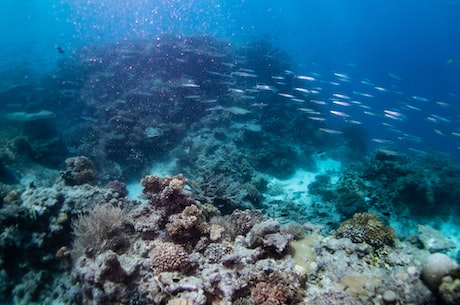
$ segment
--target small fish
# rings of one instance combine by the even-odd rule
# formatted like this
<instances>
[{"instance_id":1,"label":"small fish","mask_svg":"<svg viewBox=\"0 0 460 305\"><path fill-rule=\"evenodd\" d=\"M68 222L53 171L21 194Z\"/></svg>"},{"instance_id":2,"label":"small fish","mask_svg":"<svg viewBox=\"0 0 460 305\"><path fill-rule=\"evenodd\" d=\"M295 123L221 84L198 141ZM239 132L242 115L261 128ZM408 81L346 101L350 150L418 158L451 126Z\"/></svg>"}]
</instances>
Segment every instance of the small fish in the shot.
<instances>
[{"instance_id":1,"label":"small fish","mask_svg":"<svg viewBox=\"0 0 460 305\"><path fill-rule=\"evenodd\" d=\"M422 138L417 136L412 135L405 133L403 133L402 136L398 137L399 140L405 140L417 143L421 143L422 142Z\"/></svg>"},{"instance_id":2,"label":"small fish","mask_svg":"<svg viewBox=\"0 0 460 305\"><path fill-rule=\"evenodd\" d=\"M268 106L268 104L266 103L262 103L263 102L259 103L254 103L250 105L253 107L260 107L260 108Z\"/></svg>"},{"instance_id":3,"label":"small fish","mask_svg":"<svg viewBox=\"0 0 460 305\"><path fill-rule=\"evenodd\" d=\"M261 90L276 92L279 90L276 87L268 85L260 84L258 85L256 85L256 89Z\"/></svg>"},{"instance_id":4,"label":"small fish","mask_svg":"<svg viewBox=\"0 0 460 305\"><path fill-rule=\"evenodd\" d=\"M362 125L362 122L355 120L346 120L345 122L352 124L358 125Z\"/></svg>"},{"instance_id":5,"label":"small fish","mask_svg":"<svg viewBox=\"0 0 460 305\"><path fill-rule=\"evenodd\" d=\"M400 156L403 155L399 152L395 150L385 149L378 149L378 151L386 155L391 156Z\"/></svg>"},{"instance_id":6,"label":"small fish","mask_svg":"<svg viewBox=\"0 0 460 305\"><path fill-rule=\"evenodd\" d=\"M200 85L193 83L183 83L182 82L181 87L188 88L200 88Z\"/></svg>"},{"instance_id":7,"label":"small fish","mask_svg":"<svg viewBox=\"0 0 460 305\"><path fill-rule=\"evenodd\" d=\"M405 106L404 104L405 108L412 110L418 111L422 111L422 109L412 105L408 104L406 104Z\"/></svg>"},{"instance_id":8,"label":"small fish","mask_svg":"<svg viewBox=\"0 0 460 305\"><path fill-rule=\"evenodd\" d=\"M384 88L385 87L375 86L374 89L379 91L382 92L388 92L388 89Z\"/></svg>"},{"instance_id":9,"label":"small fish","mask_svg":"<svg viewBox=\"0 0 460 305\"><path fill-rule=\"evenodd\" d=\"M58 53L63 54L65 53L63 49L59 46L56 45L55 48Z\"/></svg>"},{"instance_id":10,"label":"small fish","mask_svg":"<svg viewBox=\"0 0 460 305\"><path fill-rule=\"evenodd\" d=\"M294 99L294 96L290 94L284 93L278 93L279 96L292 99L293 97Z\"/></svg>"},{"instance_id":11,"label":"small fish","mask_svg":"<svg viewBox=\"0 0 460 305\"><path fill-rule=\"evenodd\" d=\"M336 73L335 71L334 75L337 77L341 78L345 78L345 79L349 78L348 75L341 73Z\"/></svg>"},{"instance_id":12,"label":"small fish","mask_svg":"<svg viewBox=\"0 0 460 305\"><path fill-rule=\"evenodd\" d=\"M308 89L297 87L292 90L294 90L304 94L310 94L310 90Z\"/></svg>"},{"instance_id":13,"label":"small fish","mask_svg":"<svg viewBox=\"0 0 460 305\"><path fill-rule=\"evenodd\" d=\"M188 95L184 97L187 99L198 99L201 97L198 95Z\"/></svg>"},{"instance_id":14,"label":"small fish","mask_svg":"<svg viewBox=\"0 0 460 305\"><path fill-rule=\"evenodd\" d=\"M419 96L411 96L411 98L417 101L426 102L430 101L426 98Z\"/></svg>"},{"instance_id":15,"label":"small fish","mask_svg":"<svg viewBox=\"0 0 460 305\"><path fill-rule=\"evenodd\" d=\"M241 94L245 92L244 90L236 88L229 88L228 91L231 92L237 93L241 93Z\"/></svg>"},{"instance_id":16,"label":"small fish","mask_svg":"<svg viewBox=\"0 0 460 305\"><path fill-rule=\"evenodd\" d=\"M435 104L443 108L449 108L453 106L451 104L439 101L434 101Z\"/></svg>"},{"instance_id":17,"label":"small fish","mask_svg":"<svg viewBox=\"0 0 460 305\"><path fill-rule=\"evenodd\" d=\"M456 58L449 58L448 63L449 64L460 64L460 59Z\"/></svg>"},{"instance_id":18,"label":"small fish","mask_svg":"<svg viewBox=\"0 0 460 305\"><path fill-rule=\"evenodd\" d=\"M314 77L301 75L297 75L296 77L295 75L295 78L301 80L313 81L317 80Z\"/></svg>"},{"instance_id":19,"label":"small fish","mask_svg":"<svg viewBox=\"0 0 460 305\"><path fill-rule=\"evenodd\" d=\"M310 116L308 117L307 118L314 121L325 121L326 119L321 117L317 117Z\"/></svg>"},{"instance_id":20,"label":"small fish","mask_svg":"<svg viewBox=\"0 0 460 305\"><path fill-rule=\"evenodd\" d=\"M326 105L327 103L327 102L319 100L310 100L310 102L320 105Z\"/></svg>"},{"instance_id":21,"label":"small fish","mask_svg":"<svg viewBox=\"0 0 460 305\"><path fill-rule=\"evenodd\" d=\"M384 110L384 114L386 118L387 117L394 119L402 120L406 118L407 117L403 114L397 111L389 110Z\"/></svg>"},{"instance_id":22,"label":"small fish","mask_svg":"<svg viewBox=\"0 0 460 305\"><path fill-rule=\"evenodd\" d=\"M335 100L333 100L332 103L334 103L334 104L346 107L350 106L351 104L347 102Z\"/></svg>"},{"instance_id":23,"label":"small fish","mask_svg":"<svg viewBox=\"0 0 460 305\"><path fill-rule=\"evenodd\" d=\"M372 98L374 97L374 95L367 93L357 91L353 91L354 94L357 95L365 97Z\"/></svg>"},{"instance_id":24,"label":"small fish","mask_svg":"<svg viewBox=\"0 0 460 305\"><path fill-rule=\"evenodd\" d=\"M343 134L343 132L341 131L336 130L332 129L324 128L319 128L320 131L331 134Z\"/></svg>"},{"instance_id":25,"label":"small fish","mask_svg":"<svg viewBox=\"0 0 460 305\"><path fill-rule=\"evenodd\" d=\"M341 117L347 118L351 116L343 112L331 110L330 113L335 115Z\"/></svg>"},{"instance_id":26,"label":"small fish","mask_svg":"<svg viewBox=\"0 0 460 305\"><path fill-rule=\"evenodd\" d=\"M449 134L445 132L438 129L434 129L434 132L439 135L446 136Z\"/></svg>"},{"instance_id":27,"label":"small fish","mask_svg":"<svg viewBox=\"0 0 460 305\"><path fill-rule=\"evenodd\" d=\"M370 140L374 142L375 142L375 143L388 145L390 144L394 144L394 142L390 140L386 139L373 138L373 139Z\"/></svg>"},{"instance_id":28,"label":"small fish","mask_svg":"<svg viewBox=\"0 0 460 305\"><path fill-rule=\"evenodd\" d=\"M205 99L207 100L202 100L199 102L203 103L212 104L210 103L215 103L219 100L215 99Z\"/></svg>"},{"instance_id":29,"label":"small fish","mask_svg":"<svg viewBox=\"0 0 460 305\"><path fill-rule=\"evenodd\" d=\"M374 83L370 82L372 81L366 80L361 80L361 83L365 85L372 86L374 86Z\"/></svg>"},{"instance_id":30,"label":"small fish","mask_svg":"<svg viewBox=\"0 0 460 305\"><path fill-rule=\"evenodd\" d=\"M392 78L399 81L404 81L404 79L398 75L394 73L390 72L386 73Z\"/></svg>"},{"instance_id":31,"label":"small fish","mask_svg":"<svg viewBox=\"0 0 460 305\"><path fill-rule=\"evenodd\" d=\"M316 113L315 110L308 108L299 108L297 109L303 112L312 113Z\"/></svg>"},{"instance_id":32,"label":"small fish","mask_svg":"<svg viewBox=\"0 0 460 305\"><path fill-rule=\"evenodd\" d=\"M363 113L370 116L379 116L375 113L370 111L364 111Z\"/></svg>"},{"instance_id":33,"label":"small fish","mask_svg":"<svg viewBox=\"0 0 460 305\"><path fill-rule=\"evenodd\" d=\"M232 72L231 74L232 76L236 76L246 78L257 78L258 76L258 75L251 73L243 71L238 71L236 72Z\"/></svg>"},{"instance_id":34,"label":"small fish","mask_svg":"<svg viewBox=\"0 0 460 305\"><path fill-rule=\"evenodd\" d=\"M335 93L332 95L337 98L344 99L350 100L349 99L351 98L348 96L343 94Z\"/></svg>"}]
</instances>

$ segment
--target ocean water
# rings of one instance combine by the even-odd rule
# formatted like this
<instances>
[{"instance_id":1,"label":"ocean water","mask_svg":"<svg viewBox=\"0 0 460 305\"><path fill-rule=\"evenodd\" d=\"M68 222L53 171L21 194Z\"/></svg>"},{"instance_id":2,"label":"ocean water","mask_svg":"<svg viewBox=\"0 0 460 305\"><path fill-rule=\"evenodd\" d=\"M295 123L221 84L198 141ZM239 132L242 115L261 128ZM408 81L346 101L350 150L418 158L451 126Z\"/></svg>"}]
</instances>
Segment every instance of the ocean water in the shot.
<instances>
[{"instance_id":1,"label":"ocean water","mask_svg":"<svg viewBox=\"0 0 460 305\"><path fill-rule=\"evenodd\" d=\"M358 212L373 212L394 228L399 239L407 241L417 234L417 224L431 225L456 245L442 250L458 261L460 242L458 214L460 199L460 11L460 1L370 1L306 0L278 1L84 0L3 0L0 6L0 165L2 232L10 232L12 212L8 204L11 189L26 190L42 187L61 189L58 185L68 157L87 156L94 164L98 177L91 183L103 187L114 181L126 182L129 199L145 202L139 180L147 174L164 176L182 173L190 180L190 189L197 199L213 204L225 215L239 208L261 209L265 216L278 218L282 224L294 222L313 222L326 227L324 235L337 229L339 222ZM1 301L23 304L11 290L20 280L11 275L16 269L3 267L3 258L11 262L10 247L2 236L1 276L14 284L0 286ZM208 194L205 185L213 185L224 194ZM66 225L58 239L71 235L71 225ZM356 195L356 202L345 201L343 192ZM68 216L77 218L83 211L76 209ZM23 250L31 245L18 243L17 248ZM26 259L12 264L34 264ZM54 243L49 253L57 250Z\"/></svg>"},{"instance_id":2,"label":"ocean water","mask_svg":"<svg viewBox=\"0 0 460 305\"><path fill-rule=\"evenodd\" d=\"M316 98L328 100L335 93L346 95L372 108L379 115L386 109L401 112L404 118L385 119L362 114L363 109L346 109L354 119L365 124L371 138L395 139L396 135L379 123L384 121L402 131L418 138L404 137L406 141L396 141L395 147L437 150L448 153L455 159L458 154L458 142L459 62L460 44L458 40L460 28L457 24L458 2L447 1L435 5L429 1L409 1L402 3L362 3L358 1L343 3L334 1L308 2L291 1L282 4L277 1L264 2L238 1L221 2L207 1L109 1L102 3L95 1L31 1L19 6L8 0L2 4L1 35L2 40L0 65L7 74L2 77L2 83L8 83L9 79L33 77L33 74L47 73L63 57L70 56L75 49L85 44L101 44L120 40L154 36L163 33L186 35L210 35L239 45L262 37L289 54L298 74L319 75L317 86L323 90ZM352 91L374 95L370 98L352 94ZM56 45L65 50L64 54L56 53ZM346 75L346 81L334 74ZM340 82L340 87L330 84Z\"/></svg>"}]
</instances>

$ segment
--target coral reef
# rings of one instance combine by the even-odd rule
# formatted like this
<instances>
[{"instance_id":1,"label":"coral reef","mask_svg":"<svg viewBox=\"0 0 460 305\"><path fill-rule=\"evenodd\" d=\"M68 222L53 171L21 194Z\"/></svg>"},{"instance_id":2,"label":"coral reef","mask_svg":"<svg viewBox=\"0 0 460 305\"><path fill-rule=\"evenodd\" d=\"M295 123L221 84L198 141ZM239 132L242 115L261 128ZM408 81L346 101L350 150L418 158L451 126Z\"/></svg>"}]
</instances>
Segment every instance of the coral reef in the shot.
<instances>
[{"instance_id":1,"label":"coral reef","mask_svg":"<svg viewBox=\"0 0 460 305\"><path fill-rule=\"evenodd\" d=\"M70 289L71 283L63 273L58 260L65 262L62 266L70 266L70 253L64 249L71 248L71 223L82 213L86 213L92 210L95 204L114 204L123 205L124 201L114 192L110 189L102 188L86 184L78 186L67 186L61 179L53 185L48 187L36 187L32 185L26 189L12 187L6 195L2 196L3 200L0 210L0 222L2 229L0 236L0 265L2 272L3 284L5 288L2 292L1 300L16 299L17 304L50 304L51 296L42 292L54 292L53 284L61 287L64 291ZM89 231L80 232L85 239ZM64 295L62 291L55 295ZM98 241L91 241L94 245ZM54 257L57 252L59 257Z\"/></svg>"},{"instance_id":2,"label":"coral reef","mask_svg":"<svg viewBox=\"0 0 460 305\"><path fill-rule=\"evenodd\" d=\"M394 245L395 239L395 233L393 229L382 222L378 219L377 215L370 213L356 213L352 218L341 223L337 231L337 235L340 237L346 237L356 243L362 243L364 242L376 248L381 247L384 245Z\"/></svg>"},{"instance_id":3,"label":"coral reef","mask_svg":"<svg viewBox=\"0 0 460 305\"><path fill-rule=\"evenodd\" d=\"M363 161L350 165L342 174L337 183L332 183L327 177L321 176L316 177L316 181L309 187L311 194L319 196L325 201L334 203L337 210L344 218L350 218L354 213L372 212L377 214L381 217L397 214L407 214L408 212L419 219L425 218L429 220L432 215L442 215L447 216L457 212L457 206L450 204L460 199L459 187L460 168L456 165L435 155L427 155L410 159L401 155L389 156L382 152L377 151Z\"/></svg>"},{"instance_id":4,"label":"coral reef","mask_svg":"<svg viewBox=\"0 0 460 305\"><path fill-rule=\"evenodd\" d=\"M75 185L79 185L91 182L95 180L97 175L93 164L91 160L84 156L79 156L66 159L65 163L67 167L65 171L61 173L61 176L64 180L66 184L71 186Z\"/></svg>"},{"instance_id":5,"label":"coral reef","mask_svg":"<svg viewBox=\"0 0 460 305\"><path fill-rule=\"evenodd\" d=\"M237 304L367 304L458 304L459 272L452 259L431 259L430 252L448 252L455 245L441 235L435 222L397 237L388 223L405 225L406 215L413 214L420 223L434 214L449 217L458 213L460 171L458 167L430 154L411 159L399 154L387 154L379 150L361 163L349 164L345 172L319 169L322 158L337 157L341 162L363 157L366 140L364 127L343 127L343 133L325 134L323 117L306 118L306 113L323 112L322 106L312 102L306 86L292 69L289 58L264 41L238 46L206 36L183 36L161 35L153 39L125 40L112 43L80 47L61 59L55 71L32 89L42 92L33 98L25 97L24 86L13 89L31 111L6 114L12 125L1 122L0 163L0 183L0 302L22 304L176 304L180 305ZM287 180L302 170L320 172L314 183L307 184L307 176L291 191L284 188ZM142 201L130 200L125 183L142 177ZM69 151L74 156L65 161L66 169L60 174L37 164L60 168ZM185 174L164 177L165 172ZM29 104L37 97L37 105Z\"/></svg>"},{"instance_id":6,"label":"coral reef","mask_svg":"<svg viewBox=\"0 0 460 305\"><path fill-rule=\"evenodd\" d=\"M193 200L189 197L189 192L184 188L188 182L184 176L180 175L172 177L167 177L161 178L154 175L145 176L141 181L141 185L144 187L143 192L144 197L150 201L153 205L159 206L165 210L167 214L172 214L179 211L188 205L192 204Z\"/></svg>"},{"instance_id":7,"label":"coral reef","mask_svg":"<svg viewBox=\"0 0 460 305\"><path fill-rule=\"evenodd\" d=\"M186 274L189 270L193 268L194 262L190 259L188 254L182 246L169 242L159 242L154 244L152 249L149 254L153 262L153 266L158 273L167 272L178 271Z\"/></svg>"},{"instance_id":8,"label":"coral reef","mask_svg":"<svg viewBox=\"0 0 460 305\"><path fill-rule=\"evenodd\" d=\"M235 215L226 216L231 225L223 226L210 222L210 218L220 217L192 199L190 194L184 190L187 181L182 175L172 177L160 178L156 176L147 176L142 181L145 196L150 199L150 203L131 207L123 219L131 224L125 226L117 225L121 221L114 221L116 229L125 228L120 232L91 238L99 240L104 247L101 251L84 251L79 257L74 259L72 271L81 289L80 298L82 304L108 304L116 300L120 304L128 304L128 300L135 295L145 303L167 302L175 298L181 298L195 304L229 304L240 297L250 297L261 303L266 304L276 299L278 304L301 302L301 295L299 291L301 275L296 272L294 261L287 255L286 249L292 236L281 233L279 223L272 219L265 219L259 214L254 214L248 211L234 211ZM145 228L149 228L148 224L142 225L138 222L148 222L152 218L147 214L157 215L159 209L164 221L156 221L157 228L150 228L152 234L145 234ZM122 233L130 240L125 248L116 247L116 241ZM231 234L224 234L225 229L240 226L244 228L237 236L233 228ZM92 223L97 219L94 215L88 214ZM162 196L170 193L171 189L175 196ZM276 285L270 284L275 280L279 281ZM152 272L157 275L152 278Z\"/></svg>"}]
</instances>

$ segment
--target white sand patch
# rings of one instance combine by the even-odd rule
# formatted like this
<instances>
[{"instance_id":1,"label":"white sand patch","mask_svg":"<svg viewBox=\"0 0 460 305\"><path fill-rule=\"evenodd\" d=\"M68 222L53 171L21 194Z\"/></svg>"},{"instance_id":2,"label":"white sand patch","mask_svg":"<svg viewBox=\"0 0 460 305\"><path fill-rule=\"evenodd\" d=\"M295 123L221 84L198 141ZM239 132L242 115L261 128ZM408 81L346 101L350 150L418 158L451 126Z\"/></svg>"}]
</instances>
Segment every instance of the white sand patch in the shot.
<instances>
[{"instance_id":1,"label":"white sand patch","mask_svg":"<svg viewBox=\"0 0 460 305\"><path fill-rule=\"evenodd\" d=\"M164 161L155 163L152 167L150 171L151 176L152 175L156 175L161 177L168 176L172 176L180 173L177 173L173 172L176 167L177 158L173 158Z\"/></svg>"},{"instance_id":2,"label":"white sand patch","mask_svg":"<svg viewBox=\"0 0 460 305\"><path fill-rule=\"evenodd\" d=\"M290 178L282 180L272 177L268 185L269 189L271 189L271 196L269 196L271 200L279 200L290 201L294 200L299 201L299 200L308 205L310 202L310 198L308 195L308 185L315 181L315 176L322 174L328 174L331 178L331 182L334 183L338 180L341 167L341 162L328 158L315 160L316 165L316 169L314 172L310 171L306 171L303 169L298 169Z\"/></svg>"},{"instance_id":3,"label":"white sand patch","mask_svg":"<svg viewBox=\"0 0 460 305\"><path fill-rule=\"evenodd\" d=\"M143 188L140 183L141 182L134 182L126 185L126 187L128 191L128 199L133 200L138 200L142 202L147 202L146 200L141 198Z\"/></svg>"},{"instance_id":4,"label":"white sand patch","mask_svg":"<svg viewBox=\"0 0 460 305\"><path fill-rule=\"evenodd\" d=\"M449 220L451 221L442 224L440 230L439 230L443 235L445 237L456 244L456 248L450 250L448 254L449 254L453 257L456 258L458 254L458 251L460 251L460 227L452 222L452 220Z\"/></svg>"}]
</instances>

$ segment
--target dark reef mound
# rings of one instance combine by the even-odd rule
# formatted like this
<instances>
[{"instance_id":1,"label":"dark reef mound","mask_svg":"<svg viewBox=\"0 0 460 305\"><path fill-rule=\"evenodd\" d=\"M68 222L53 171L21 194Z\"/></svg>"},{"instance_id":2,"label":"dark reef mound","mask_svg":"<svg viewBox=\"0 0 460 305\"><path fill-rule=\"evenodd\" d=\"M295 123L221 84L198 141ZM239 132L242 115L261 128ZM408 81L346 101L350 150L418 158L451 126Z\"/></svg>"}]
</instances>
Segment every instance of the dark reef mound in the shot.
<instances>
[{"instance_id":1,"label":"dark reef mound","mask_svg":"<svg viewBox=\"0 0 460 305\"><path fill-rule=\"evenodd\" d=\"M323 123L305 119L306 114L298 109L311 98L304 92L295 90L295 86L299 86L287 55L274 49L269 43L261 41L239 46L205 36L186 37L163 35L152 39L125 41L97 46L86 46L77 50L68 58L62 60L52 78L44 79L43 84L50 89L46 105L55 110L59 128L71 153L77 155L84 155L92 159L103 179L108 180L140 177L148 171L154 161L171 156L170 152L176 147L181 154L177 158L190 168L203 166L190 164L190 140L184 141L187 136L196 137L199 132L206 132L214 142L203 140L200 144L210 152L216 151L216 146L234 142L239 149L250 156L247 161L258 170L282 177L292 174L297 161L305 162L316 149L335 145L317 130ZM308 105L312 112L320 106ZM338 145L349 145L345 142Z\"/></svg>"}]
</instances>

